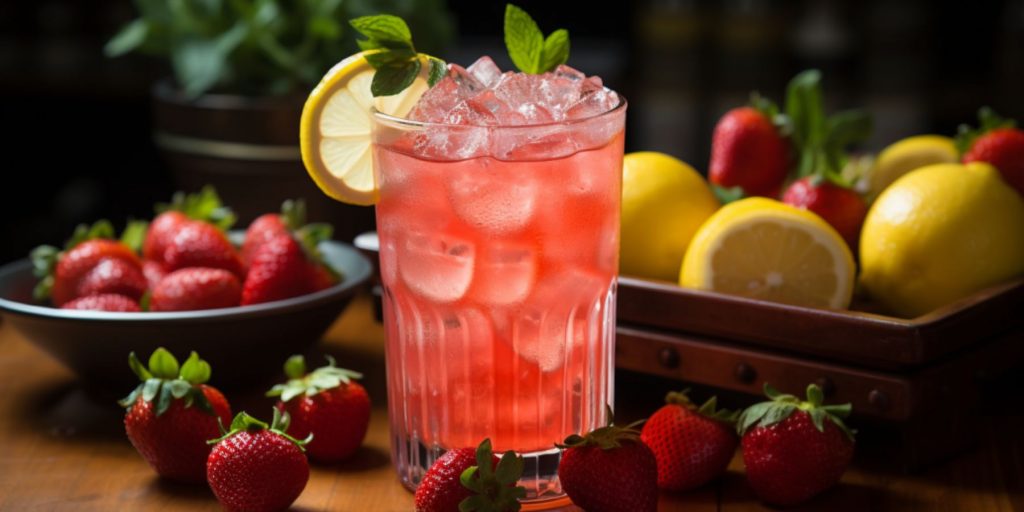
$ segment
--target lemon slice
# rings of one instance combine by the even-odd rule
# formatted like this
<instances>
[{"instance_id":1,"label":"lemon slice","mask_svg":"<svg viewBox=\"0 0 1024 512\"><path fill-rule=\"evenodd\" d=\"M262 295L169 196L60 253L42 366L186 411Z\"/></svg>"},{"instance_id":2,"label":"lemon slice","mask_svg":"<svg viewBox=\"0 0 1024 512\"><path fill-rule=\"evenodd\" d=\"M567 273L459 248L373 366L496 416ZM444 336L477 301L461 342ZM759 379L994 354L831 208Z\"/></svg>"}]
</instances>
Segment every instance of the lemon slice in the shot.
<instances>
[{"instance_id":1,"label":"lemon slice","mask_svg":"<svg viewBox=\"0 0 1024 512\"><path fill-rule=\"evenodd\" d=\"M365 59L366 52L361 52L344 59L328 71L311 93L304 106L300 126L300 145L303 162L312 179L325 194L342 202L359 205L370 205L376 202L379 194L373 171L371 145L372 107L384 113L398 117L405 117L428 87L426 64L409 88L395 95L373 98L370 87L375 70Z\"/></svg>"},{"instance_id":2,"label":"lemon slice","mask_svg":"<svg viewBox=\"0 0 1024 512\"><path fill-rule=\"evenodd\" d=\"M840 309L848 307L852 296L855 268L851 253L838 233L817 215L769 199L754 197L728 204L711 216L696 233L684 259L679 280L681 286L803 306Z\"/></svg>"},{"instance_id":3,"label":"lemon slice","mask_svg":"<svg viewBox=\"0 0 1024 512\"><path fill-rule=\"evenodd\" d=\"M953 138L937 135L919 135L903 139L890 145L880 152L871 172L869 182L871 195L877 195L900 177L918 168L937 163L953 163L959 161L959 156Z\"/></svg>"}]
</instances>

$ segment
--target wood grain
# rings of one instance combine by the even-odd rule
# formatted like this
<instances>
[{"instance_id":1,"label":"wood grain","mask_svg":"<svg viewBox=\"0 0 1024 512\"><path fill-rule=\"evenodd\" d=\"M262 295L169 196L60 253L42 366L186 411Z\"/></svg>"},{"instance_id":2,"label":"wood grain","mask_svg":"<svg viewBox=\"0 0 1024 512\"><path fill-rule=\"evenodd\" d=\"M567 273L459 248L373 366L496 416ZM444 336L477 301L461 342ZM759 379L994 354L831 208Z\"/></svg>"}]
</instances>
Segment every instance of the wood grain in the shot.
<instances>
[{"instance_id":1,"label":"wood grain","mask_svg":"<svg viewBox=\"0 0 1024 512\"><path fill-rule=\"evenodd\" d=\"M0 325L0 510L109 511L193 511L220 510L207 488L166 483L156 477L123 436L122 413L111 398L83 391L70 374L7 327ZM953 511L1024 511L1024 422L1021 415L1004 412L985 419L978 449L919 475L905 476L885 468L885 453L869 457L859 453L855 464L837 488L795 510L867 511L904 510ZM376 404L366 444L353 461L338 466L313 466L309 485L292 509L300 511L412 511L412 496L397 481L390 466L384 386L382 329L372 321L370 301L363 296L335 323L320 350L336 356L341 365L366 372L365 382ZM691 493L662 495L659 511L750 511L773 510L758 503L744 483L741 458L737 455L723 480ZM616 399L626 416L636 417L649 413L661 390L629 384L624 378ZM269 416L270 400L256 392L231 398L234 410L244 409L260 417Z\"/></svg>"}]
</instances>

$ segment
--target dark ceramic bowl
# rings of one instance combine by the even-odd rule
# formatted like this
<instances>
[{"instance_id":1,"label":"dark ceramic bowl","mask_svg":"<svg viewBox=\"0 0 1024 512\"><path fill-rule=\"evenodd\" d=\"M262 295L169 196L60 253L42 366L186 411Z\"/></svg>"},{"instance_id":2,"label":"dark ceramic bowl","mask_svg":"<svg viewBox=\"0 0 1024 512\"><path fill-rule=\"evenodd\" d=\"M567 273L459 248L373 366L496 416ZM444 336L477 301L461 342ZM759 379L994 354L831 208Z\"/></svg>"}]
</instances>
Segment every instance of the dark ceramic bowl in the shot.
<instances>
[{"instance_id":1,"label":"dark ceramic bowl","mask_svg":"<svg viewBox=\"0 0 1024 512\"><path fill-rule=\"evenodd\" d=\"M325 260L345 276L343 281L328 289L312 294L264 304L202 311L123 313L65 310L34 304L31 292L37 280L32 274L32 264L26 259L0 267L0 309L7 327L13 327L33 343L75 372L86 386L125 392L137 381L127 365L129 352L134 351L145 361L156 347L164 346L182 361L193 349L213 366L211 383L222 388L244 388L264 384L280 373L284 361L292 354L303 352L317 342L344 309L358 289L371 275L371 263L350 245L329 241L320 245Z\"/></svg>"}]
</instances>

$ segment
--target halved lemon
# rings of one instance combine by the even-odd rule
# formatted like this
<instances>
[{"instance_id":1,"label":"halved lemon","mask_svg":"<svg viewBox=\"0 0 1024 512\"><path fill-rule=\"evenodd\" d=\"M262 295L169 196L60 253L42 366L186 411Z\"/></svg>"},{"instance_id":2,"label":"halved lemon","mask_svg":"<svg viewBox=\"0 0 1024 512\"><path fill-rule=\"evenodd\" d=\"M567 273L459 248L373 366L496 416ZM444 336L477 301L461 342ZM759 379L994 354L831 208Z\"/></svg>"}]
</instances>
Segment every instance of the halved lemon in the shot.
<instances>
[{"instance_id":1,"label":"halved lemon","mask_svg":"<svg viewBox=\"0 0 1024 512\"><path fill-rule=\"evenodd\" d=\"M377 201L379 195L373 171L371 146L372 108L392 116L405 117L428 87L426 64L410 87L395 95L373 98L370 87L375 70L364 57L369 52L361 52L344 59L328 71L311 93L304 106L300 126L300 143L302 158L309 175L325 194L342 202L360 205L371 205Z\"/></svg>"},{"instance_id":2,"label":"halved lemon","mask_svg":"<svg viewBox=\"0 0 1024 512\"><path fill-rule=\"evenodd\" d=\"M728 204L711 216L697 231L684 258L679 281L681 286L803 306L840 309L848 307L853 293L855 267L851 253L838 233L816 214L769 199L753 197Z\"/></svg>"}]
</instances>

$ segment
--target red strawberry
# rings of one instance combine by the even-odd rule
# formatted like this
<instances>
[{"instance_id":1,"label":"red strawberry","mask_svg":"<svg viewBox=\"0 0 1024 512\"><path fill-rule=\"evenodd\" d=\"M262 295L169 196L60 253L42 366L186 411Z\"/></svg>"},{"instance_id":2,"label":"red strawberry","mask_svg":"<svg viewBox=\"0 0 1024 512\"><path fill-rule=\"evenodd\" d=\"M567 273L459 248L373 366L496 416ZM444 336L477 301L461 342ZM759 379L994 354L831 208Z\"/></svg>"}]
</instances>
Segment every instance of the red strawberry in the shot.
<instances>
[{"instance_id":1,"label":"red strawberry","mask_svg":"<svg viewBox=\"0 0 1024 512\"><path fill-rule=\"evenodd\" d=\"M794 396L781 394L766 384L765 393L772 401L757 404L745 410L738 420L738 430L742 436L742 449L748 482L759 498L770 504L787 506L801 503L828 489L838 482L852 458L854 447L853 435L841 419L850 413L850 405L822 405L823 397L821 389L812 383L807 390L807 401L801 401Z\"/></svg>"},{"instance_id":2,"label":"red strawberry","mask_svg":"<svg viewBox=\"0 0 1024 512\"><path fill-rule=\"evenodd\" d=\"M285 374L291 379L285 384L275 385L266 395L281 397L276 406L291 417L288 433L297 438L306 438L312 434L312 440L305 448L312 459L326 463L340 461L352 455L361 445L368 428L370 416L370 400L366 391L360 384L352 380L363 377L360 373L336 367L334 358L327 356L329 364L307 374L304 359L301 355L294 355L284 365Z\"/></svg>"},{"instance_id":3,"label":"red strawberry","mask_svg":"<svg viewBox=\"0 0 1024 512\"><path fill-rule=\"evenodd\" d=\"M764 109L749 107L740 107L729 111L719 120L713 133L709 175L710 182L723 188L740 187L745 195L773 197L779 190L790 167L790 150L789 143L773 122L772 115L767 108L775 108L771 106Z\"/></svg>"},{"instance_id":4,"label":"red strawberry","mask_svg":"<svg viewBox=\"0 0 1024 512\"><path fill-rule=\"evenodd\" d=\"M179 211L173 210L158 214L151 223L143 243L143 257L147 260L162 264L165 250L181 226L189 221L188 216Z\"/></svg>"},{"instance_id":5,"label":"red strawberry","mask_svg":"<svg viewBox=\"0 0 1024 512\"><path fill-rule=\"evenodd\" d=\"M989 163L998 169L1006 182L1024 196L1024 131L1017 128L1014 120L1003 120L991 108L985 107L979 110L980 129L974 130L965 125L960 127L960 133L957 142L962 155L962 163L981 161Z\"/></svg>"},{"instance_id":6,"label":"red strawberry","mask_svg":"<svg viewBox=\"0 0 1024 512\"><path fill-rule=\"evenodd\" d=\"M222 231L213 225L202 221L188 221L179 228L165 249L163 260L165 270L172 271L192 267L204 267L224 269L232 273L240 279L244 279L245 275L236 250Z\"/></svg>"},{"instance_id":7,"label":"red strawberry","mask_svg":"<svg viewBox=\"0 0 1024 512\"><path fill-rule=\"evenodd\" d=\"M159 262L152 260L143 260L142 265L142 270L150 289L155 288L159 283L168 273Z\"/></svg>"},{"instance_id":8,"label":"red strawberry","mask_svg":"<svg viewBox=\"0 0 1024 512\"><path fill-rule=\"evenodd\" d=\"M140 312L141 310L137 302L130 298L123 295L113 294L100 294L83 297L64 303L61 307L62 309L79 310L88 310L118 312Z\"/></svg>"},{"instance_id":9,"label":"red strawberry","mask_svg":"<svg viewBox=\"0 0 1024 512\"><path fill-rule=\"evenodd\" d=\"M524 460L512 452L507 452L499 459L493 454L490 439L485 439L476 449L466 448L450 450L436 460L424 476L415 493L415 512L460 512L460 504L466 503L467 510L487 510L495 512L520 510L519 499L525 496L525 488L515 485L523 473Z\"/></svg>"},{"instance_id":10,"label":"red strawberry","mask_svg":"<svg viewBox=\"0 0 1024 512\"><path fill-rule=\"evenodd\" d=\"M180 368L176 359L165 349L159 348L150 356L148 368L144 367L133 352L129 357L130 366L143 382L127 397L118 403L128 409L124 421L127 435L133 446L160 476L180 481L198 483L204 482L206 474L205 465L210 449L207 441L220 435L219 422L228 422L231 417L230 407L225 397L216 389L204 384L209 378L211 371L210 366L193 352Z\"/></svg>"},{"instance_id":11,"label":"red strawberry","mask_svg":"<svg viewBox=\"0 0 1024 512\"><path fill-rule=\"evenodd\" d=\"M310 264L302 247L293 237L287 234L280 234L263 243L254 254L249 271L243 286L242 305L247 305L285 299L313 292L310 275Z\"/></svg>"},{"instance_id":12,"label":"red strawberry","mask_svg":"<svg viewBox=\"0 0 1024 512\"><path fill-rule=\"evenodd\" d=\"M50 298L55 306L59 307L72 300L88 295L114 293L138 300L146 290L146 282L141 269L141 263L133 250L124 243L113 239L113 228L108 221L100 221L90 227L83 225L79 226L63 251L51 246L39 246L31 254L36 276L41 278L34 292L37 299Z\"/></svg>"},{"instance_id":13,"label":"red strawberry","mask_svg":"<svg viewBox=\"0 0 1024 512\"><path fill-rule=\"evenodd\" d=\"M657 462L650 448L640 440L640 433L635 430L634 424L624 428L612 425L599 428L583 436L571 435L558 447L565 449L557 472L563 489L576 505L589 512L647 512L657 510L658 484Z\"/></svg>"},{"instance_id":14,"label":"red strawberry","mask_svg":"<svg viewBox=\"0 0 1024 512\"><path fill-rule=\"evenodd\" d=\"M165 253L179 229L191 220L207 222L223 230L230 228L236 218L230 209L222 205L221 200L212 186L206 186L200 192L186 195L183 191L175 193L170 204L157 204L156 209L159 213L154 219L145 235L142 247L143 258L164 264Z\"/></svg>"},{"instance_id":15,"label":"red strawberry","mask_svg":"<svg viewBox=\"0 0 1024 512\"><path fill-rule=\"evenodd\" d=\"M306 210L304 200L286 200L282 205L281 214L266 214L253 221L247 231L241 251L242 260L247 269L251 266L256 253L262 245L281 235L289 234L303 245L309 260L310 289L307 293L328 288L337 282L339 276L323 262L318 249L319 242L330 238L333 230L329 224L306 224Z\"/></svg>"},{"instance_id":16,"label":"red strawberry","mask_svg":"<svg viewBox=\"0 0 1024 512\"><path fill-rule=\"evenodd\" d=\"M174 271L168 275L153 289L150 304L150 311L185 311L237 307L241 302L241 285L235 275L223 269L192 267Z\"/></svg>"},{"instance_id":17,"label":"red strawberry","mask_svg":"<svg viewBox=\"0 0 1024 512\"><path fill-rule=\"evenodd\" d=\"M641 440L653 451L658 467L658 488L676 491L695 489L724 473L736 450L738 438L735 432L735 421L736 413L725 410L716 410L716 396L710 399L698 409L687 397L687 391L668 393L666 404L653 414L645 424L641 433Z\"/></svg>"},{"instance_id":18,"label":"red strawberry","mask_svg":"<svg viewBox=\"0 0 1024 512\"><path fill-rule=\"evenodd\" d=\"M857 250L861 228L867 213L867 207L863 199L853 190L815 176L809 176L793 182L786 191L782 200L787 204L808 210L820 216L834 228L846 242L855 255Z\"/></svg>"},{"instance_id":19,"label":"red strawberry","mask_svg":"<svg viewBox=\"0 0 1024 512\"><path fill-rule=\"evenodd\" d=\"M289 233L291 230L286 224L282 215L274 213L269 213L256 218L250 225L246 232L243 244L240 253L243 263L247 266L251 264L252 258L257 248L264 243L277 235Z\"/></svg>"},{"instance_id":20,"label":"red strawberry","mask_svg":"<svg viewBox=\"0 0 1024 512\"><path fill-rule=\"evenodd\" d=\"M269 512L287 509L304 490L309 478L309 466L302 447L305 441L298 441L285 433L288 421L287 415L282 415L275 407L273 420L270 425L254 418L243 412L238 414L231 423L231 430L216 440L216 444L210 453L206 465L206 475L211 489L223 508L230 511Z\"/></svg>"}]
</instances>

